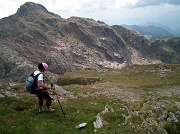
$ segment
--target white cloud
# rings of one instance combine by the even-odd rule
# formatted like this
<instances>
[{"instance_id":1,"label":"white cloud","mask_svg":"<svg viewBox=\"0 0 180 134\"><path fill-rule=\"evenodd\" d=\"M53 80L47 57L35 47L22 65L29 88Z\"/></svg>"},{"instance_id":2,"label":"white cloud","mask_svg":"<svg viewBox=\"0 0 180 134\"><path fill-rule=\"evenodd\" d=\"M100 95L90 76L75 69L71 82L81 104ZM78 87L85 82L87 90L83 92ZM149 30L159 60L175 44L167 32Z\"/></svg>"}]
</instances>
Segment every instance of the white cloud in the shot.
<instances>
[{"instance_id":1,"label":"white cloud","mask_svg":"<svg viewBox=\"0 0 180 134\"><path fill-rule=\"evenodd\" d=\"M48 11L58 14L64 18L68 18L72 16L76 16L90 18L103 21L108 24L120 24L124 23L131 24L135 24L140 23L144 21L153 21L160 22L168 24L168 22L173 24L170 25L175 25L175 23L180 23L180 0L74 0L76 1L70 0L30 0L33 2L41 4L46 7ZM16 13L17 9L26 2L28 2L28 0L0 0L0 18L6 17L15 13ZM169 20L166 20L168 16Z\"/></svg>"},{"instance_id":2,"label":"white cloud","mask_svg":"<svg viewBox=\"0 0 180 134\"><path fill-rule=\"evenodd\" d=\"M26 0L0 0L0 18L6 17L10 15L15 14L19 7L22 5L26 2L28 1ZM33 3L33 1L36 2L36 1L39 2L38 0L31 0Z\"/></svg>"},{"instance_id":3,"label":"white cloud","mask_svg":"<svg viewBox=\"0 0 180 134\"><path fill-rule=\"evenodd\" d=\"M132 7L136 5L139 1L140 0L116 0L116 2L114 6L116 8L121 8L124 7L122 8L127 7Z\"/></svg>"},{"instance_id":4,"label":"white cloud","mask_svg":"<svg viewBox=\"0 0 180 134\"><path fill-rule=\"evenodd\" d=\"M132 6L134 7L138 7L153 6L157 6L166 4L173 5L180 5L180 0L135 0L137 1L135 5Z\"/></svg>"}]
</instances>

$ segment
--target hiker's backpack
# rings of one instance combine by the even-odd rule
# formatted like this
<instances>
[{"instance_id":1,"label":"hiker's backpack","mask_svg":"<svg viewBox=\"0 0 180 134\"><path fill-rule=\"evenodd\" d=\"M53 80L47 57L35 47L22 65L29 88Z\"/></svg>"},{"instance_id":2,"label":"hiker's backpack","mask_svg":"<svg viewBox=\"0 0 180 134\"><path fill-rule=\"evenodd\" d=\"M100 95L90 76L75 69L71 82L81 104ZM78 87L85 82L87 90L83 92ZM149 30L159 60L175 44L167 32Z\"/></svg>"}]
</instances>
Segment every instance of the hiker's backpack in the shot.
<instances>
[{"instance_id":1,"label":"hiker's backpack","mask_svg":"<svg viewBox=\"0 0 180 134\"><path fill-rule=\"evenodd\" d=\"M34 94L34 92L38 87L37 78L41 73L36 74L35 77L33 74L35 73L33 73L27 78L26 83L26 89L29 93Z\"/></svg>"}]
</instances>

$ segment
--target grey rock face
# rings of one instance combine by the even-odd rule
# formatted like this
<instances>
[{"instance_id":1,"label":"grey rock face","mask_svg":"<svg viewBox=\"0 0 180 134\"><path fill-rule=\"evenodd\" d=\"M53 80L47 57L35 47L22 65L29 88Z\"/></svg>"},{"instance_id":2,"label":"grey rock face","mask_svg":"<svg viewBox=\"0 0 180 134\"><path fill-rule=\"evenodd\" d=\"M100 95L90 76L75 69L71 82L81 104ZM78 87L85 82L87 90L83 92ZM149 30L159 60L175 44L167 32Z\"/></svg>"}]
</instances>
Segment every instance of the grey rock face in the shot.
<instances>
[{"instance_id":1,"label":"grey rock face","mask_svg":"<svg viewBox=\"0 0 180 134\"><path fill-rule=\"evenodd\" d=\"M28 62L28 59L21 57L21 56L18 52L13 50L9 48L4 44L1 44L0 47L0 58L1 58L0 62L0 66L1 70L0 73L1 79L5 79L11 82L12 81L22 81L23 79L25 80L26 75L29 74L30 70L32 70L33 67L31 63Z\"/></svg>"}]
</instances>

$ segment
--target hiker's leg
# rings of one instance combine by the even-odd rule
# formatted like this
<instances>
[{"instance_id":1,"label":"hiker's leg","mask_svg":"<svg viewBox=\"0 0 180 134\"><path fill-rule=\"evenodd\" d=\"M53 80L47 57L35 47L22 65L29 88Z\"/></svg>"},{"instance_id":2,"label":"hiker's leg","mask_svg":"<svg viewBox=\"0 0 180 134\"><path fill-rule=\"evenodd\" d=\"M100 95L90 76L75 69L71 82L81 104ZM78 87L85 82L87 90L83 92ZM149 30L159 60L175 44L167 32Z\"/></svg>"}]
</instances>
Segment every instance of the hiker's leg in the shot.
<instances>
[{"instance_id":1,"label":"hiker's leg","mask_svg":"<svg viewBox=\"0 0 180 134\"><path fill-rule=\"evenodd\" d=\"M50 97L48 92L42 92L42 95L43 97L46 101L46 106L49 107L51 105L52 101L51 97Z\"/></svg>"},{"instance_id":2,"label":"hiker's leg","mask_svg":"<svg viewBox=\"0 0 180 134\"><path fill-rule=\"evenodd\" d=\"M47 110L48 112L52 112L56 109L52 109L51 106L52 99L47 91L43 91L45 92L42 92L42 95L45 100L46 98L46 102Z\"/></svg>"},{"instance_id":3,"label":"hiker's leg","mask_svg":"<svg viewBox=\"0 0 180 134\"><path fill-rule=\"evenodd\" d=\"M37 90L36 93L35 93L38 98L39 107L42 108L43 106L43 100L42 91L41 90Z\"/></svg>"},{"instance_id":4,"label":"hiker's leg","mask_svg":"<svg viewBox=\"0 0 180 134\"><path fill-rule=\"evenodd\" d=\"M36 90L35 93L38 98L39 108L39 113L42 113L44 111L43 104L42 90Z\"/></svg>"},{"instance_id":5,"label":"hiker's leg","mask_svg":"<svg viewBox=\"0 0 180 134\"><path fill-rule=\"evenodd\" d=\"M40 109L41 108L43 107L43 97L42 96L38 96L38 101Z\"/></svg>"}]
</instances>

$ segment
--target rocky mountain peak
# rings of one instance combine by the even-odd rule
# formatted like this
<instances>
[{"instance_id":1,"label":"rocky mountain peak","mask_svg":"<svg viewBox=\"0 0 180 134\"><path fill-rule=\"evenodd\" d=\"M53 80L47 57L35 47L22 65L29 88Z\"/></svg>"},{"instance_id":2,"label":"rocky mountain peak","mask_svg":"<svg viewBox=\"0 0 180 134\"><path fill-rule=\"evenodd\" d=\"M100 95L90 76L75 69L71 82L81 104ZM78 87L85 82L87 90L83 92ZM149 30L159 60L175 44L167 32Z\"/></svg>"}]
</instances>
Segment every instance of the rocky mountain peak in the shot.
<instances>
[{"instance_id":1,"label":"rocky mountain peak","mask_svg":"<svg viewBox=\"0 0 180 134\"><path fill-rule=\"evenodd\" d=\"M42 12L48 13L48 10L42 5L31 2L27 2L21 6L20 7L17 11L17 13L16 14L20 16L25 16L33 14L38 13L38 14Z\"/></svg>"}]
</instances>

